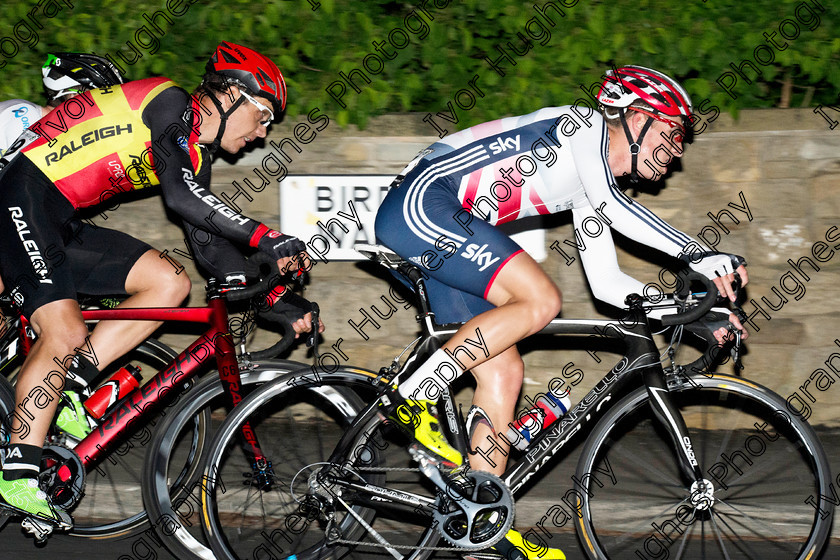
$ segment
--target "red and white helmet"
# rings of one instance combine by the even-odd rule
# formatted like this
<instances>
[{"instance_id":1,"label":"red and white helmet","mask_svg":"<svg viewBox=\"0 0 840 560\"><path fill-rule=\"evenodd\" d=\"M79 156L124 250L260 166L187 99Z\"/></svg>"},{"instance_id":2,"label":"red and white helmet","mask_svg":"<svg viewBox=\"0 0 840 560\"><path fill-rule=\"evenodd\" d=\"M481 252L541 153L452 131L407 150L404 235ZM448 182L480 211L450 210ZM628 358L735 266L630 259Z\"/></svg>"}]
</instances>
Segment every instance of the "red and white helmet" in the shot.
<instances>
[{"instance_id":1,"label":"red and white helmet","mask_svg":"<svg viewBox=\"0 0 840 560\"><path fill-rule=\"evenodd\" d=\"M243 46L228 42L221 42L206 65L206 72L220 75L242 87L246 88L251 95L262 95L270 100L274 109L274 114L279 114L285 108L286 100L286 86L282 74L276 65L268 58L253 50Z\"/></svg>"},{"instance_id":2,"label":"red and white helmet","mask_svg":"<svg viewBox=\"0 0 840 560\"><path fill-rule=\"evenodd\" d=\"M658 112L673 117L680 117L689 122L692 111L692 103L690 97L686 91L677 81L662 73L652 69L640 66L625 66L614 70L610 69L606 74L606 78L602 84L598 94L598 101L606 107L627 108L636 100L640 100L646 103Z\"/></svg>"}]
</instances>

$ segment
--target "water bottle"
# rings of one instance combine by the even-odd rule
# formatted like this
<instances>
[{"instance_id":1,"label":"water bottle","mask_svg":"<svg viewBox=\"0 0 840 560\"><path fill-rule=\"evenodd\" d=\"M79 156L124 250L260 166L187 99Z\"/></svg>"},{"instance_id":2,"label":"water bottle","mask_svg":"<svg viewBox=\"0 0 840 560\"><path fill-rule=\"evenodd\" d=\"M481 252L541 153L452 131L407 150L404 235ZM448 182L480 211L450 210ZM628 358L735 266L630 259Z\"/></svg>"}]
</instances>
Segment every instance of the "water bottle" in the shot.
<instances>
[{"instance_id":1,"label":"water bottle","mask_svg":"<svg viewBox=\"0 0 840 560\"><path fill-rule=\"evenodd\" d=\"M541 432L566 413L571 406L570 391L568 390L558 395L549 391L542 395L535 403L533 408L519 416L510 426L507 433L507 438L516 449L525 450L537 434Z\"/></svg>"},{"instance_id":2,"label":"water bottle","mask_svg":"<svg viewBox=\"0 0 840 560\"><path fill-rule=\"evenodd\" d=\"M130 364L120 369L103 385L99 388L85 400L84 406L91 416L97 419L102 418L105 413L110 407L139 386L142 379L140 372L140 368Z\"/></svg>"}]
</instances>

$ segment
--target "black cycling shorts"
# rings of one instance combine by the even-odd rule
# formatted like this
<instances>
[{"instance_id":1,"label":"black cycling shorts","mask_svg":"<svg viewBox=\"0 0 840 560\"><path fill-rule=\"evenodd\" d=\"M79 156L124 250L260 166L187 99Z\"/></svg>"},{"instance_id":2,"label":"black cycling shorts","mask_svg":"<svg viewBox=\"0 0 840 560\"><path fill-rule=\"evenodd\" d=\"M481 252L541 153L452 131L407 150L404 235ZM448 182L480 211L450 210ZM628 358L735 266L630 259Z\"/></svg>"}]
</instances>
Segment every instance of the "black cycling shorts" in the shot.
<instances>
[{"instance_id":1,"label":"black cycling shorts","mask_svg":"<svg viewBox=\"0 0 840 560\"><path fill-rule=\"evenodd\" d=\"M126 295L125 284L129 272L137 260L147 251L151 249L149 245L121 232L86 224L73 217L76 211L46 176L24 157L16 157L0 174L0 276L27 317L47 303L64 299L76 299L77 293L93 295Z\"/></svg>"}]
</instances>

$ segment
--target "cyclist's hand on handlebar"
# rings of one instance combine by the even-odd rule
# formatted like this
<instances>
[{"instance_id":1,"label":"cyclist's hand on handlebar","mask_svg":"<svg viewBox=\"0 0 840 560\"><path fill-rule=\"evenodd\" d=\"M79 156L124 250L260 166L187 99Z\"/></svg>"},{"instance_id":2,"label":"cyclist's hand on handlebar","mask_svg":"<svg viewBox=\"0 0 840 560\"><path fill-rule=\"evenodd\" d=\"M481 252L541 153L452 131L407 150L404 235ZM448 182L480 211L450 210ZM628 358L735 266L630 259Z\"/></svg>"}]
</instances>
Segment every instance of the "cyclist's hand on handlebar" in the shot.
<instances>
[{"instance_id":1,"label":"cyclist's hand on handlebar","mask_svg":"<svg viewBox=\"0 0 840 560\"><path fill-rule=\"evenodd\" d=\"M713 333L719 345L722 345L732 340L736 331L740 331L742 340L746 339L749 335L747 330L743 326L736 314L730 314L728 318L729 325L720 327L714 330Z\"/></svg>"},{"instance_id":2,"label":"cyclist's hand on handlebar","mask_svg":"<svg viewBox=\"0 0 840 560\"><path fill-rule=\"evenodd\" d=\"M743 286L747 284L748 278L745 267L746 263L745 259L738 255L722 253L704 253L701 252L679 256L688 264L690 268L712 280L716 286L721 297L727 298L731 301L736 301L736 295L732 285L735 280L735 274L740 274Z\"/></svg>"},{"instance_id":3,"label":"cyclist's hand on handlebar","mask_svg":"<svg viewBox=\"0 0 840 560\"><path fill-rule=\"evenodd\" d=\"M311 257L305 251L289 257L278 258L277 263L278 269L282 275L296 271L308 271L312 265Z\"/></svg>"},{"instance_id":4,"label":"cyclist's hand on handlebar","mask_svg":"<svg viewBox=\"0 0 840 560\"><path fill-rule=\"evenodd\" d=\"M310 311L301 318L291 323L295 333L295 338L298 338L300 334L308 333L312 331L312 315ZM319 325L318 332L323 333L325 329L324 321L319 318L318 321Z\"/></svg>"},{"instance_id":5,"label":"cyclist's hand on handlebar","mask_svg":"<svg viewBox=\"0 0 840 560\"><path fill-rule=\"evenodd\" d=\"M741 282L741 286L745 286L748 282L748 275L744 265L740 265L735 271L712 279L718 290L719 294L723 297L728 299L733 302L736 301L737 294L734 292L733 285L736 273L740 278Z\"/></svg>"}]
</instances>

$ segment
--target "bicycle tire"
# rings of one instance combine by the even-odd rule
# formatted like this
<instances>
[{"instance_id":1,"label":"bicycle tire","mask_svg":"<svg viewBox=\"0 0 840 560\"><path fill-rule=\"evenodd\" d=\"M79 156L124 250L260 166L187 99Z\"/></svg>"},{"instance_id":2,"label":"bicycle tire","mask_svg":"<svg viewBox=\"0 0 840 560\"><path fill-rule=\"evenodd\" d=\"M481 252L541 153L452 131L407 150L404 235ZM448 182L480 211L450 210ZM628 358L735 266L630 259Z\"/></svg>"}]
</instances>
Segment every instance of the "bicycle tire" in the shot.
<instances>
[{"instance_id":1,"label":"bicycle tire","mask_svg":"<svg viewBox=\"0 0 840 560\"><path fill-rule=\"evenodd\" d=\"M786 412L784 399L756 383L714 373L714 376L696 375L669 391L670 398L680 409L689 428L694 455L710 488L704 492L702 486L690 487L679 471L670 438L653 418L644 386L623 398L607 412L587 439L578 463L577 478L579 482L577 528L582 548L591 559L684 558L817 558L830 533L833 511L831 503L819 497L830 495L831 474L827 458L814 430L803 420ZM820 509L807 503L810 498Z\"/></svg>"},{"instance_id":2,"label":"bicycle tire","mask_svg":"<svg viewBox=\"0 0 840 560\"><path fill-rule=\"evenodd\" d=\"M147 517L142 499L141 486L141 471L145 446L151 438L152 429L177 403L177 399L160 410L146 422L140 424L132 435L127 434L123 444L109 454L85 476L85 494L70 512L74 520L74 526L69 535L85 538L114 538L134 533L146 525ZM147 339L104 372L102 378L107 379L116 368L127 362L140 366L144 373L156 373L168 365L177 357L177 353L166 345L154 339ZM196 419L195 431L203 430L204 419Z\"/></svg>"},{"instance_id":3,"label":"bicycle tire","mask_svg":"<svg viewBox=\"0 0 840 560\"><path fill-rule=\"evenodd\" d=\"M230 406L218 375L211 373L199 382L192 390L189 397L172 413L166 416L147 449L142 485L143 497L151 523L168 549L177 557L214 558L201 535L201 526L196 515L200 508L194 493L201 482L197 475L201 473L199 468L192 468L186 473L182 466L183 460L178 457L199 455L191 464L200 468L205 454L187 444L190 439L191 421L199 414L207 414L210 422L207 436L215 431L214 426L222 423ZM291 371L305 366L297 362L282 360L268 360L241 371L241 384L246 395L251 385L263 384ZM173 464L180 472L174 474ZM207 449L202 445L202 452Z\"/></svg>"},{"instance_id":4,"label":"bicycle tire","mask_svg":"<svg viewBox=\"0 0 840 560\"><path fill-rule=\"evenodd\" d=\"M8 445L11 432L11 415L14 409L15 403L14 391L11 385L4 377L0 376L0 447L4 448ZM12 516L6 513L0 513L0 529L1 531Z\"/></svg>"},{"instance_id":5,"label":"bicycle tire","mask_svg":"<svg viewBox=\"0 0 840 560\"><path fill-rule=\"evenodd\" d=\"M315 517L313 509L301 508L294 498L302 499L306 494L308 475L312 475L328 460L340 438L366 402L376 396L375 373L343 367L332 373L291 373L261 387L236 407L217 433L209 449L204 474L207 483L202 489L202 519L215 558L233 560L249 558L258 551L304 560L339 558L358 559L387 554L383 547L377 547L363 526L341 506L335 505L335 527L342 542L327 544L324 520ZM354 480L423 494L434 499L437 491L416 468L409 469L410 458L404 447L409 442L380 415L375 415L364 428L357 439L348 445L335 468L342 473L352 468ZM439 538L430 515L376 506L377 502L361 499L360 493L346 490L340 495L354 512L394 546L409 548L406 559L419 560L430 555ZM274 482L267 490L251 484L245 492L235 489L242 486L243 456L235 449L240 428L246 421L250 424L269 458L282 459L282 463L274 462ZM297 434L291 444L279 434ZM305 438L309 445L295 445ZM334 497L336 493L327 489L322 491Z\"/></svg>"},{"instance_id":6,"label":"bicycle tire","mask_svg":"<svg viewBox=\"0 0 840 560\"><path fill-rule=\"evenodd\" d=\"M0 377L0 444L4 447L8 445L11 432L11 415L15 406L15 398L14 389L5 377Z\"/></svg>"}]
</instances>

